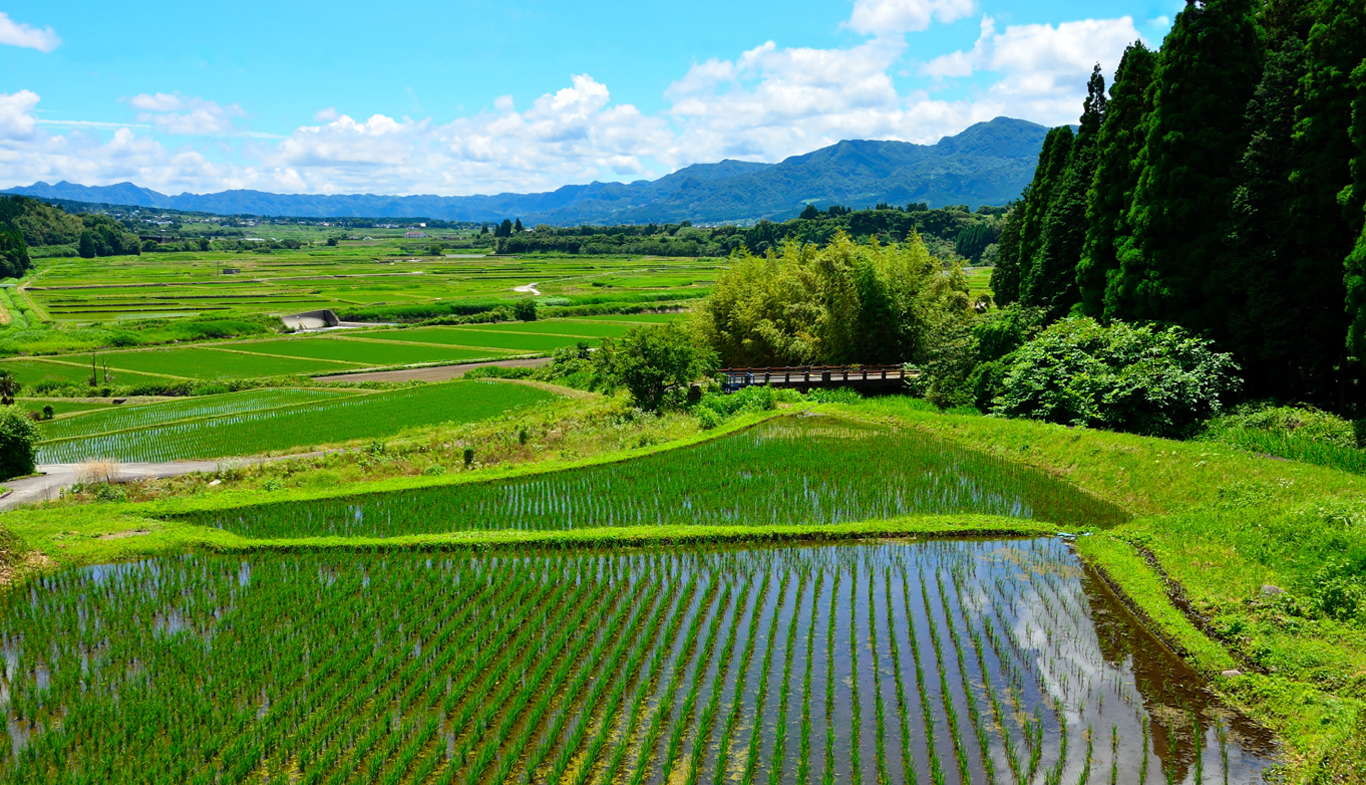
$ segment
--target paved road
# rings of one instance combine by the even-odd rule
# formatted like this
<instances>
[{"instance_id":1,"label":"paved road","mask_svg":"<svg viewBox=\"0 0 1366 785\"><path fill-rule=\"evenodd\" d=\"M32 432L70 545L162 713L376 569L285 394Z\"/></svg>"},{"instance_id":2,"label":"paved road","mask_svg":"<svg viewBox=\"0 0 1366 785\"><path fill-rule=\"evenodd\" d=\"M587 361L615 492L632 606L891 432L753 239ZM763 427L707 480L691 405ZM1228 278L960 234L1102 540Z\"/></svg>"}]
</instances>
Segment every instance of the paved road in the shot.
<instances>
[{"instance_id":1,"label":"paved road","mask_svg":"<svg viewBox=\"0 0 1366 785\"><path fill-rule=\"evenodd\" d=\"M40 476L19 480L3 481L3 485L13 492L0 500L0 511L11 509L20 505L59 498L61 491L80 481L81 464L54 464L37 466ZM261 463L322 455L326 452L307 453L268 457L151 463L122 463L112 480L116 482L128 482L151 478L156 479L180 476L197 472L212 473L218 471L221 461L236 460L249 464Z\"/></svg>"},{"instance_id":2,"label":"paved road","mask_svg":"<svg viewBox=\"0 0 1366 785\"><path fill-rule=\"evenodd\" d=\"M538 367L549 362L549 357L460 364L399 370L314 377L318 381L374 381L389 382L422 381L437 382L446 381L463 377L468 371L478 367L493 366L509 368Z\"/></svg>"}]
</instances>

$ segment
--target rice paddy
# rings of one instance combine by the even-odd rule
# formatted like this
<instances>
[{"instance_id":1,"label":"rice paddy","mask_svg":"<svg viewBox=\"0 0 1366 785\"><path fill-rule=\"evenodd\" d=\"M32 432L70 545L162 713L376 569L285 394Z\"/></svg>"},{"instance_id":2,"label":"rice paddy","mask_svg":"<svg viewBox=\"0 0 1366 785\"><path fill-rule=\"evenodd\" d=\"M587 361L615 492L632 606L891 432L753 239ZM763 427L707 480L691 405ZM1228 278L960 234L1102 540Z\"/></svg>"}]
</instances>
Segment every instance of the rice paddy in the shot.
<instances>
[{"instance_id":1,"label":"rice paddy","mask_svg":"<svg viewBox=\"0 0 1366 785\"><path fill-rule=\"evenodd\" d=\"M1033 470L915 433L890 431L830 417L786 417L731 437L630 461L495 483L469 483L362 496L269 503L246 508L193 514L191 521L255 538L330 536L377 537L470 530L542 530L653 525L783 525L853 522L921 513L982 513L1034 519L1070 526L1114 524L1127 518L1123 511Z\"/></svg>"},{"instance_id":2,"label":"rice paddy","mask_svg":"<svg viewBox=\"0 0 1366 785\"><path fill-rule=\"evenodd\" d=\"M74 463L92 459L147 462L239 456L367 438L381 438L396 435L405 429L439 424L472 422L552 399L555 395L532 387L470 380L369 394L323 393L312 391L273 390L204 398L87 415L48 424L44 434L50 439L39 443L38 463Z\"/></svg>"},{"instance_id":3,"label":"rice paddy","mask_svg":"<svg viewBox=\"0 0 1366 785\"><path fill-rule=\"evenodd\" d=\"M1247 783L1259 781L1274 752L1258 729L1209 699L1195 676L1138 628L1056 539L1004 541L943 541L737 549L352 555L183 556L62 572L0 597L0 697L9 727L0 737L0 782L303 783L961 783Z\"/></svg>"}]
</instances>

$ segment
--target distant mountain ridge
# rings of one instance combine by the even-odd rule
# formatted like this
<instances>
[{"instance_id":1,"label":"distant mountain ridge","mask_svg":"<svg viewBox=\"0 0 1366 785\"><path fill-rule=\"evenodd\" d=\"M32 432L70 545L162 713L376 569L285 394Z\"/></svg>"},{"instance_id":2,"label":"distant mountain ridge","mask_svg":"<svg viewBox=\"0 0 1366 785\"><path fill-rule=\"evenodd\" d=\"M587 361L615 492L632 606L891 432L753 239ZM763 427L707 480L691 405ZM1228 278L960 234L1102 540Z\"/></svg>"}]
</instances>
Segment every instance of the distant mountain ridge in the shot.
<instances>
[{"instance_id":1,"label":"distant mountain ridge","mask_svg":"<svg viewBox=\"0 0 1366 785\"><path fill-rule=\"evenodd\" d=\"M290 195L244 190L170 196L129 183L106 186L38 183L4 192L42 198L214 213L327 218L428 218L446 220L490 221L519 216L524 222L560 225L668 222L718 222L793 218L809 203L822 207L833 204L857 208L884 202L895 204L925 202L934 207L950 204L1002 205L1018 196L1031 179L1048 128L1027 121L1000 117L929 145L890 141L845 141L774 164L734 161L692 165L653 181L572 185L546 193L479 196Z\"/></svg>"}]
</instances>

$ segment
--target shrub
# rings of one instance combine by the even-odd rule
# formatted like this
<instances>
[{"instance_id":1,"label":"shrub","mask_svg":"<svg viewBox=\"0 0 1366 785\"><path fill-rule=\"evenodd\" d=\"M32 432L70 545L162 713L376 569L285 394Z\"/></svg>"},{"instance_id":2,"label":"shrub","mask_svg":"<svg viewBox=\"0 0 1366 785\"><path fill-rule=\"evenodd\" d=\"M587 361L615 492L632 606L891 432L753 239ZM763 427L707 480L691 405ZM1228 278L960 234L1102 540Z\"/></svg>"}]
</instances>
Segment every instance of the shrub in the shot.
<instances>
[{"instance_id":1,"label":"shrub","mask_svg":"<svg viewBox=\"0 0 1366 785\"><path fill-rule=\"evenodd\" d=\"M1052 325L1015 352L992 411L1001 415L1176 438L1189 435L1201 422L1220 412L1222 397L1239 389L1238 367L1228 354L1216 352L1209 341L1191 336L1179 327L1161 329L1150 326L1135 327L1118 321L1104 327L1090 318L1066 318Z\"/></svg>"},{"instance_id":2,"label":"shrub","mask_svg":"<svg viewBox=\"0 0 1366 785\"><path fill-rule=\"evenodd\" d=\"M715 428L721 424L722 420L722 416L714 409L700 405L695 412L699 427L704 430L710 430Z\"/></svg>"},{"instance_id":3,"label":"shrub","mask_svg":"<svg viewBox=\"0 0 1366 785\"><path fill-rule=\"evenodd\" d=\"M0 480L33 474L36 468L35 463L36 444L41 437L37 428L20 407L14 406L2 406L0 410Z\"/></svg>"},{"instance_id":4,"label":"shrub","mask_svg":"<svg viewBox=\"0 0 1366 785\"><path fill-rule=\"evenodd\" d=\"M676 323L633 327L617 342L604 340L594 359L605 370L607 375L616 380L629 391L636 405L648 411L658 410L664 406L671 392L679 391L695 380L714 373L718 366L717 355L708 348L698 345L684 327Z\"/></svg>"},{"instance_id":5,"label":"shrub","mask_svg":"<svg viewBox=\"0 0 1366 785\"><path fill-rule=\"evenodd\" d=\"M445 468L439 465L434 464L425 468L422 473L425 476L433 477L434 476L440 476L445 474Z\"/></svg>"},{"instance_id":6,"label":"shrub","mask_svg":"<svg viewBox=\"0 0 1366 785\"><path fill-rule=\"evenodd\" d=\"M519 300L514 305L512 311L516 319L522 321L536 321L537 317L537 310L535 300L528 298Z\"/></svg>"}]
</instances>

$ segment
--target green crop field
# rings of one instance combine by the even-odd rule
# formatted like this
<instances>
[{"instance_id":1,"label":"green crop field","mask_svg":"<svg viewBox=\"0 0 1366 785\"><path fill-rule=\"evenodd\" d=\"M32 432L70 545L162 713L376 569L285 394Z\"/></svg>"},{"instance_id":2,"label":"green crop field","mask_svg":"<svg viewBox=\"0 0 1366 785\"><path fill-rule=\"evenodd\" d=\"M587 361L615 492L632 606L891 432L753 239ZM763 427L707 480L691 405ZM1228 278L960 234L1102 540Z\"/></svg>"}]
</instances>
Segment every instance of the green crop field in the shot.
<instances>
[{"instance_id":1,"label":"green crop field","mask_svg":"<svg viewBox=\"0 0 1366 785\"><path fill-rule=\"evenodd\" d=\"M14 359L0 360L0 369L10 371L19 382L29 389L39 382L51 380L66 383L85 385L91 374L90 355L64 355L51 360L35 359ZM164 380L167 377L152 373L128 372L126 383L137 383ZM96 374L103 379L102 366ZM106 357L106 353L99 353L100 358Z\"/></svg>"},{"instance_id":2,"label":"green crop field","mask_svg":"<svg viewBox=\"0 0 1366 785\"><path fill-rule=\"evenodd\" d=\"M336 247L314 246L268 253L205 251L94 259L43 259L27 282L29 295L56 321L83 323L226 312L285 314L317 309L499 297L515 298L514 288L534 282L546 297L582 295L609 297L618 294L681 291L704 295L720 264L715 260L596 257L446 257L404 252L409 245L426 249L439 238L410 244L391 238L379 243L344 243Z\"/></svg>"},{"instance_id":3,"label":"green crop field","mask_svg":"<svg viewBox=\"0 0 1366 785\"><path fill-rule=\"evenodd\" d=\"M284 356L306 359L334 360L370 366L401 365L444 362L457 363L497 356L500 352L462 350L442 347L355 339L344 337L310 337L267 341L244 342L225 345L235 351ZM366 333L367 337L379 338L390 335L392 331L376 333Z\"/></svg>"},{"instance_id":4,"label":"green crop field","mask_svg":"<svg viewBox=\"0 0 1366 785\"><path fill-rule=\"evenodd\" d=\"M532 387L470 380L372 394L329 396L310 402L264 408L264 392L230 400L223 414L186 415L200 417L156 424L155 405L144 414L129 409L131 417L145 416L145 427L133 426L134 430L114 430L39 443L39 463L72 463L93 459L116 459L122 461L159 461L253 455L266 452L396 435L405 429L439 424L472 422L554 398L553 394ZM172 417L194 409L188 406L174 411ZM114 419L109 422L116 427L126 421ZM220 404L211 402L203 405L211 410ZM262 407L247 409L255 403L262 403Z\"/></svg>"},{"instance_id":5,"label":"green crop field","mask_svg":"<svg viewBox=\"0 0 1366 785\"><path fill-rule=\"evenodd\" d=\"M473 325L465 329L482 332L554 335L585 338L619 337L629 329L631 325L627 324L564 318L527 322L512 322L482 325Z\"/></svg>"},{"instance_id":6,"label":"green crop field","mask_svg":"<svg viewBox=\"0 0 1366 785\"><path fill-rule=\"evenodd\" d=\"M919 514L974 513L1030 518L1068 526L1119 522L1126 517L1121 511L1028 469L911 434L892 433L821 418L785 419L736 436L639 460L509 482L458 485L369 496L268 504L222 514L204 513L193 521L255 538L327 536L380 537L468 530L564 529L631 526L832 524Z\"/></svg>"},{"instance_id":7,"label":"green crop field","mask_svg":"<svg viewBox=\"0 0 1366 785\"><path fill-rule=\"evenodd\" d=\"M270 357L229 350L230 345L219 344L221 348L185 347L104 353L100 357L114 369L204 380L261 377L343 371L361 364L324 360Z\"/></svg>"},{"instance_id":8,"label":"green crop field","mask_svg":"<svg viewBox=\"0 0 1366 785\"><path fill-rule=\"evenodd\" d=\"M264 409L352 397L358 393L350 391L275 389L266 389L228 394L205 396L148 405L108 407L76 417L67 418L39 424L44 441L93 436L118 431L137 429L172 422L222 416Z\"/></svg>"},{"instance_id":9,"label":"green crop field","mask_svg":"<svg viewBox=\"0 0 1366 785\"><path fill-rule=\"evenodd\" d=\"M529 333L517 333L462 327L425 327L390 333L374 333L375 339L397 340L469 347L473 347L529 353L545 353L561 347L574 345L578 340L587 340L591 343L597 343L592 337L570 338Z\"/></svg>"},{"instance_id":10,"label":"green crop field","mask_svg":"<svg viewBox=\"0 0 1366 785\"><path fill-rule=\"evenodd\" d=\"M60 573L22 593L4 594L0 633L5 643L11 733L0 735L0 782L29 782L33 773L102 782L497 783L740 782L1115 782L1253 782L1272 761L1254 726L1211 703L1180 662L1150 641L1081 568L1076 555L1056 540L992 540L708 551L693 548L619 554L574 554L180 557Z\"/></svg>"}]
</instances>

